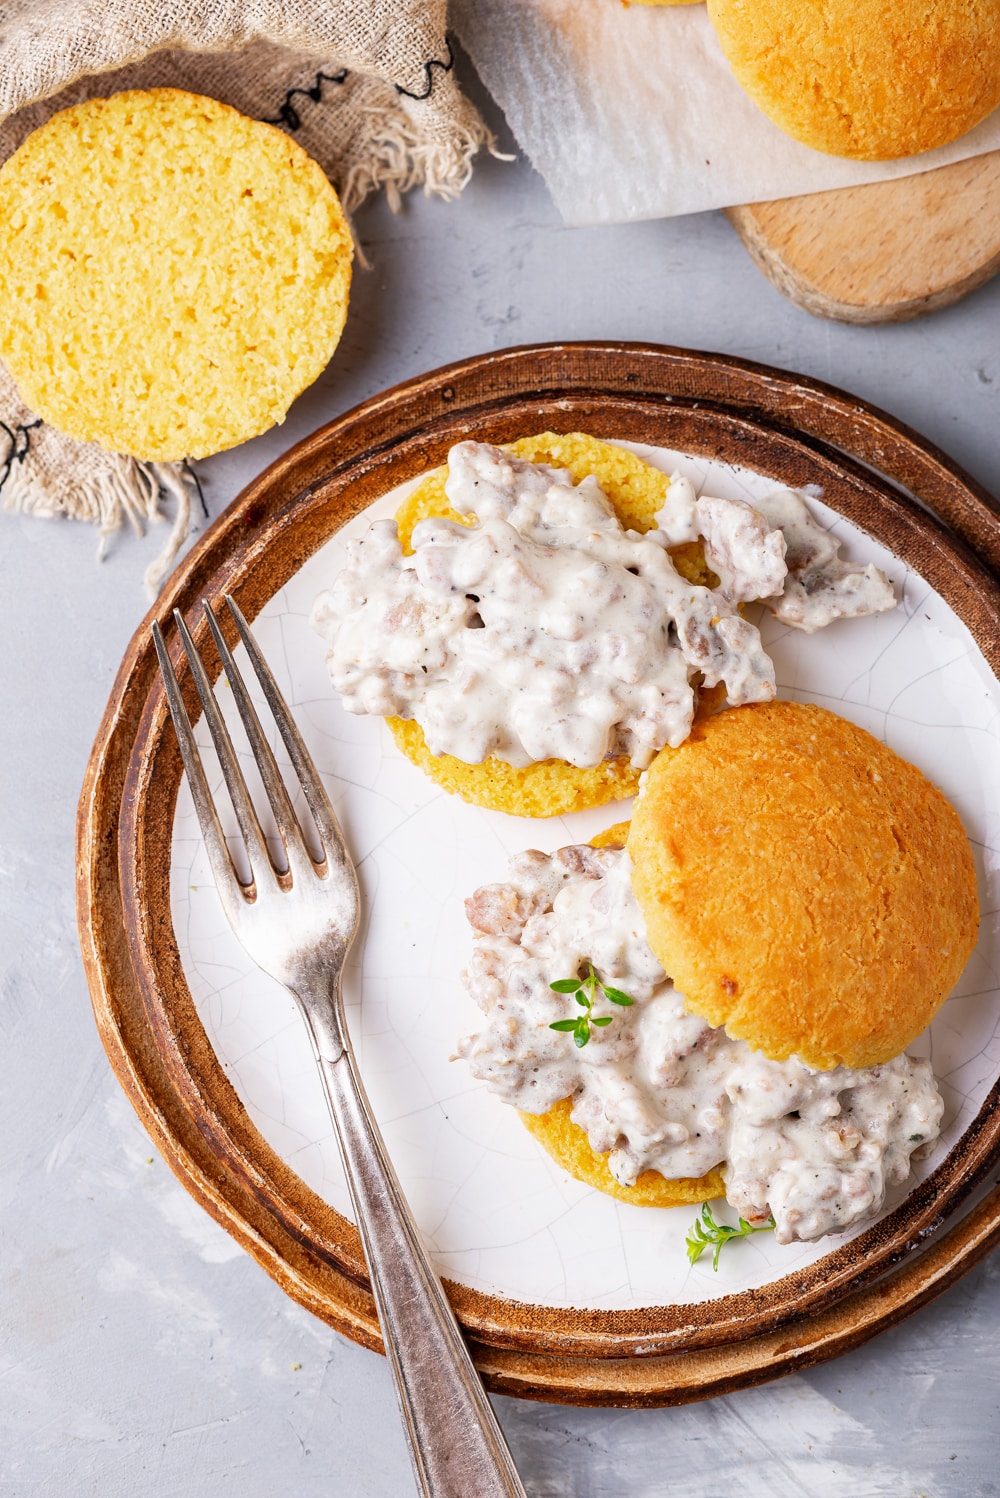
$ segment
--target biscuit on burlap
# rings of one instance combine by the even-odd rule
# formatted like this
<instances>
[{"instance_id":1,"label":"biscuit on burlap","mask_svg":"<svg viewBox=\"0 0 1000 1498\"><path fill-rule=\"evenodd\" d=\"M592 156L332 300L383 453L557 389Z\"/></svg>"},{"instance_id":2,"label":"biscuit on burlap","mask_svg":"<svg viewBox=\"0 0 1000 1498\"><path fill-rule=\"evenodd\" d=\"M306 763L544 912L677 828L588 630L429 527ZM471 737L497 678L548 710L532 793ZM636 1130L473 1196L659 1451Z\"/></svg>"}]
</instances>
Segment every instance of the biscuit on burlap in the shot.
<instances>
[{"instance_id":1,"label":"biscuit on burlap","mask_svg":"<svg viewBox=\"0 0 1000 1498\"><path fill-rule=\"evenodd\" d=\"M175 89L153 89L86 101L57 113L31 134L0 170L0 304L0 351L27 405L55 428L77 439L155 462L204 456L233 446L282 421L293 399L319 376L337 345L346 315L352 256L351 238L335 192L317 164L287 135L214 100Z\"/></svg>"},{"instance_id":2,"label":"biscuit on burlap","mask_svg":"<svg viewBox=\"0 0 1000 1498\"><path fill-rule=\"evenodd\" d=\"M790 135L822 153L867 160L888 160L934 149L966 133L1000 104L1000 0L894 0L738 0L708 0L708 11L733 74L761 110Z\"/></svg>"},{"instance_id":3,"label":"biscuit on burlap","mask_svg":"<svg viewBox=\"0 0 1000 1498\"><path fill-rule=\"evenodd\" d=\"M479 764L468 764L448 754L434 756L427 747L422 727L415 720L387 719L398 746L422 770L447 790L474 804L520 816L551 817L633 796L641 774L623 756L590 768L581 769L552 758L518 769L493 756ZM526 460L569 470L576 484L594 473L625 528L643 533L652 528L669 486L669 477L626 450L581 433L559 434L548 432L504 444L505 449ZM410 554L413 529L419 521L435 515L468 524L449 504L444 487L449 472L446 465L428 474L398 509L396 518L403 551ZM700 543L671 548L674 565L688 579L711 588L719 581L706 565ZM712 707L718 703L717 692L705 695Z\"/></svg>"},{"instance_id":4,"label":"biscuit on burlap","mask_svg":"<svg viewBox=\"0 0 1000 1498\"><path fill-rule=\"evenodd\" d=\"M642 1172L632 1187L622 1186L611 1173L605 1156L592 1149L585 1131L573 1122L570 1116L573 1103L572 1098L565 1098L541 1116L518 1112L522 1122L558 1164L576 1179L626 1203L638 1206L669 1207L711 1200L725 1195L725 1184L720 1168L714 1168L701 1178L668 1179L652 1169ZM623 821L591 839L592 847L623 847L630 825Z\"/></svg>"},{"instance_id":5,"label":"biscuit on burlap","mask_svg":"<svg viewBox=\"0 0 1000 1498\"><path fill-rule=\"evenodd\" d=\"M695 1013L778 1061L796 1055L812 1067L871 1067L898 1055L925 1029L961 974L977 940L978 902L973 854L955 809L921 772L862 729L818 706L776 701L728 710L697 724L685 744L656 756L635 806L627 846L633 865L632 884L645 918L649 945Z\"/></svg>"}]
</instances>

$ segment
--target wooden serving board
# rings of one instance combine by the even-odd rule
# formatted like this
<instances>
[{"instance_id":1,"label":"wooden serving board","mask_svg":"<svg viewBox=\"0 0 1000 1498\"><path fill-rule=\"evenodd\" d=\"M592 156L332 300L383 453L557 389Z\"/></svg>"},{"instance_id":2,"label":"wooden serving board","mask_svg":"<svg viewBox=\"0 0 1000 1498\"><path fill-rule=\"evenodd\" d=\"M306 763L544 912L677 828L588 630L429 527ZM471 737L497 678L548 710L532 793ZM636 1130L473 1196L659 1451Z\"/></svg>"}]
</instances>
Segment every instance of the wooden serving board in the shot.
<instances>
[{"instance_id":1,"label":"wooden serving board","mask_svg":"<svg viewBox=\"0 0 1000 1498\"><path fill-rule=\"evenodd\" d=\"M1000 269L1000 150L904 178L727 209L726 214L761 270L783 294L810 313L846 323L871 324L909 320L951 304L976 289Z\"/></svg>"}]
</instances>

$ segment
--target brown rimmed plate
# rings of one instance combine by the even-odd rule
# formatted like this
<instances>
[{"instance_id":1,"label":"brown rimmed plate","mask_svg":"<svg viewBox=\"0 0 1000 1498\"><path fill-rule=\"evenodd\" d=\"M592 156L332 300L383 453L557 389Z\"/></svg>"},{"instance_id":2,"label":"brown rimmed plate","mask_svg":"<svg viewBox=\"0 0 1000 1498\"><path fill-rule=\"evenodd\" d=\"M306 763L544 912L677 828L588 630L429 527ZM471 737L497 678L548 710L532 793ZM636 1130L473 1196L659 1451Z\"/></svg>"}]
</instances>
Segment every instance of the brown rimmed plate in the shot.
<instances>
[{"instance_id":1,"label":"brown rimmed plate","mask_svg":"<svg viewBox=\"0 0 1000 1498\"><path fill-rule=\"evenodd\" d=\"M987 567L1000 564L1000 527L991 498L937 450L880 412L827 386L736 360L645 345L587 344L520 349L469 360L393 389L318 431L275 463L234 502L177 571L150 616L165 622L180 607L204 646L199 602L232 591L251 620L336 531L391 489L441 462L453 440L469 435L499 442L544 429L574 430L710 457L795 486L818 485L830 506L882 544L931 586L966 626L994 677L1000 667L1000 590ZM79 916L82 943L99 1027L113 1065L143 1121L183 1183L298 1301L365 1346L380 1345L356 1230L283 1162L250 1121L204 1031L185 976L171 919L169 850L181 770L149 639L147 618L122 663L88 770L79 815ZM454 1284L453 1297L489 1385L504 1392L577 1403L671 1404L748 1385L843 1352L924 1303L981 1258L1000 1234L1000 1191L978 1198L1000 1154L997 1081L944 1161L885 1218L814 1265L742 1293L690 1304L583 1310L519 1302Z\"/></svg>"}]
</instances>

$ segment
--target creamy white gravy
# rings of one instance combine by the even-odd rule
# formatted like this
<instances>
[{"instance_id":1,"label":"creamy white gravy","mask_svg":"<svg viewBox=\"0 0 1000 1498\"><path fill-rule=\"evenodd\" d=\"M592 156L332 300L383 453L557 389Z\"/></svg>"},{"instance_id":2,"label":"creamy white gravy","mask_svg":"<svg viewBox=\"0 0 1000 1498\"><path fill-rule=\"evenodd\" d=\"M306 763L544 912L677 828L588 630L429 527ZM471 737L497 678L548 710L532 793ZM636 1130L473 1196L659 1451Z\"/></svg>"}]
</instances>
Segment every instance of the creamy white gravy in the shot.
<instances>
[{"instance_id":1,"label":"creamy white gravy","mask_svg":"<svg viewBox=\"0 0 1000 1498\"><path fill-rule=\"evenodd\" d=\"M914 1152L925 1153L939 1133L943 1105L928 1062L903 1056L867 1070L815 1071L796 1059L777 1064L691 1014L646 943L644 923L630 883L630 862L625 851L570 847L548 856L530 850L511 860L509 883L479 889L465 904L476 937L465 985L487 1018L484 1028L457 1048L475 1075L508 1102L526 1112L541 1114L562 1098L573 1098L572 1114L622 1185L631 1185L645 1168L670 1177L697 1177L722 1164L728 1201L743 1217L758 1225L774 1214L777 1241L810 1240L848 1228L879 1210L888 1187L906 1179ZM604 981L634 998L631 1009L600 1001L594 1012L613 1020L578 1048L571 1033L552 1031L551 1022L580 1014L572 996L554 993L549 983L581 974L589 962Z\"/></svg>"},{"instance_id":2,"label":"creamy white gravy","mask_svg":"<svg viewBox=\"0 0 1000 1498\"><path fill-rule=\"evenodd\" d=\"M751 504L737 500L722 500L703 495L697 497L689 480L675 473L657 523L673 545L702 538L707 562L720 578L720 590L731 600L741 602L760 599L782 622L809 634L839 619L859 617L894 608L897 599L888 578L871 563L863 565L840 559L840 544L811 514L801 493L781 488Z\"/></svg>"},{"instance_id":3,"label":"creamy white gravy","mask_svg":"<svg viewBox=\"0 0 1000 1498\"><path fill-rule=\"evenodd\" d=\"M739 502L695 496L689 483L675 475L653 532L625 531L594 476L575 486L569 472L526 462L486 444L463 442L451 449L446 493L454 508L474 521L469 527L433 518L414 527L412 557L404 557L393 521L381 521L348 547L347 565L315 605L312 622L329 643L329 674L348 711L417 719L431 751L476 764L493 755L517 767L554 757L584 768L621 754L643 769L661 748L683 743L694 719L696 677L710 687L723 682L730 705L770 700L775 694L774 670L755 626L740 616L739 604L762 597L789 623L811 630L832 618L896 602L887 582L877 600L869 575L838 561L838 549L791 491L772 497L774 514ZM667 547L701 536L722 585L714 590L689 583L675 569ZM797 570L789 571L781 515L788 516Z\"/></svg>"}]
</instances>

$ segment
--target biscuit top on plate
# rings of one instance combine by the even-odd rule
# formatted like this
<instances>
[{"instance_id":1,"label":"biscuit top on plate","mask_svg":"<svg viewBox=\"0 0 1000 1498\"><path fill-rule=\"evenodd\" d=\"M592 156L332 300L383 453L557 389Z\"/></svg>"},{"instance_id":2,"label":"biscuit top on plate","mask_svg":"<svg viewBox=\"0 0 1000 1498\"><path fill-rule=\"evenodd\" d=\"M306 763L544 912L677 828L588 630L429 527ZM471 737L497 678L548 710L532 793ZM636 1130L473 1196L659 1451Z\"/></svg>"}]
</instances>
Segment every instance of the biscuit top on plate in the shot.
<instances>
[{"instance_id":1,"label":"biscuit top on plate","mask_svg":"<svg viewBox=\"0 0 1000 1498\"><path fill-rule=\"evenodd\" d=\"M978 901L972 853L957 814L942 794L915 768L859 727L817 706L777 701L729 710L697 724L686 744L656 757L635 807L627 848L634 864L633 885L645 918L649 944L694 1012L779 1061L794 1055L817 1068L872 1066L896 1056L924 1030L955 984L977 941Z\"/></svg>"},{"instance_id":2,"label":"biscuit top on plate","mask_svg":"<svg viewBox=\"0 0 1000 1498\"><path fill-rule=\"evenodd\" d=\"M0 303L0 352L29 408L72 437L154 461L204 456L232 446L282 421L292 400L321 373L337 344L346 314L352 254L351 237L334 190L318 165L282 132L207 98L172 89L154 89L88 101L54 114L0 169Z\"/></svg>"}]
</instances>

